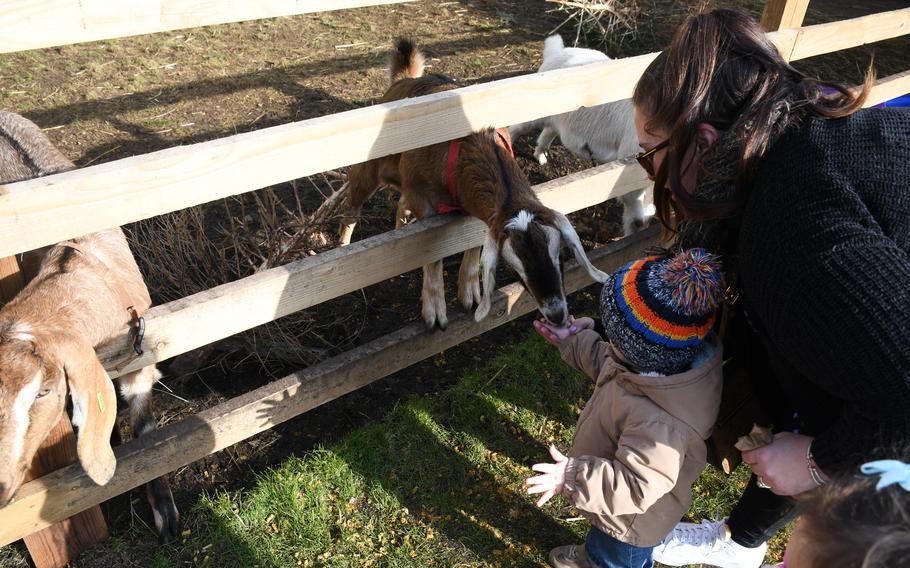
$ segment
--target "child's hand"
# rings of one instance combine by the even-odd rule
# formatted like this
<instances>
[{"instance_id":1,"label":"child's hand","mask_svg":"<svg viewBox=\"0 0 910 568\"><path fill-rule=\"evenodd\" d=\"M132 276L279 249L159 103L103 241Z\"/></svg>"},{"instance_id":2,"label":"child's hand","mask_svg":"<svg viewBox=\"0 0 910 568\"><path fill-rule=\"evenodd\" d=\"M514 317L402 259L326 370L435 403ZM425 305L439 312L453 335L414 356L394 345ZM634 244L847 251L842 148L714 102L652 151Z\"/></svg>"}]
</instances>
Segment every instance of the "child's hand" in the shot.
<instances>
[{"instance_id":1,"label":"child's hand","mask_svg":"<svg viewBox=\"0 0 910 568\"><path fill-rule=\"evenodd\" d=\"M557 346L568 337L577 333L585 329L594 329L594 320L588 317L584 317L576 319L570 315L568 319L568 326L563 328L554 327L542 319L533 321L533 325L536 331L541 335L550 343Z\"/></svg>"},{"instance_id":2,"label":"child's hand","mask_svg":"<svg viewBox=\"0 0 910 568\"><path fill-rule=\"evenodd\" d=\"M541 506L557 493L561 493L563 489L568 458L556 449L554 445L550 445L549 452L555 463L540 463L532 465L532 470L540 472L544 475L534 476L526 479L527 491L529 494L544 493L537 502L537 506Z\"/></svg>"}]
</instances>

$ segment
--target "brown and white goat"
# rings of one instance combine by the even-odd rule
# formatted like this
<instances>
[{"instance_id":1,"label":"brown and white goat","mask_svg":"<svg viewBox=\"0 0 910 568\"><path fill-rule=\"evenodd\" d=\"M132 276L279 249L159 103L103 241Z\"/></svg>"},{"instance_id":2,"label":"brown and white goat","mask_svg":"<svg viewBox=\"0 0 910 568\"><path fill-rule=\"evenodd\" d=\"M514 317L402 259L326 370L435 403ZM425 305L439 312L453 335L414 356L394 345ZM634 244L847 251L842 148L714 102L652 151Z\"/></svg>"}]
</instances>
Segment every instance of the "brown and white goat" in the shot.
<instances>
[{"instance_id":1,"label":"brown and white goat","mask_svg":"<svg viewBox=\"0 0 910 568\"><path fill-rule=\"evenodd\" d=\"M115 228L87 235L34 252L31 257L41 257L36 275L30 267L26 272L32 281L0 310L0 506L6 505L14 496L38 448L65 411L68 393L72 402L72 422L78 431L77 452L81 465L94 482L103 485L113 477L116 464L110 441L117 413L117 400L112 382L93 350L130 331L134 318L128 308L143 312L151 303L148 291L121 229ZM12 113L0 112L0 183L8 183L68 170L74 167L31 121ZM118 378L120 391L128 403L133 434L139 436L156 429L150 390L160 376L153 364ZM147 492L161 542L169 542L179 535L179 516L165 477L148 483Z\"/></svg>"},{"instance_id":2,"label":"brown and white goat","mask_svg":"<svg viewBox=\"0 0 910 568\"><path fill-rule=\"evenodd\" d=\"M607 276L590 264L576 233L566 216L542 205L512 154L508 133L500 129L485 129L457 141L442 143L353 165L349 171L341 224L341 245L348 244L362 206L378 187L385 186L400 192L396 227L408 211L419 219L457 208L483 221L489 228L482 250L477 248L465 252L459 274L458 297L468 311L477 302L475 320L480 321L488 314L495 285L495 271L500 255L515 272L535 299L542 315L555 325L564 325L568 315L561 272L560 253L563 245L568 246L594 279L603 282ZM455 82L439 75L423 76L423 57L409 40L399 40L392 52L390 71L391 84L381 101L386 102L458 88ZM422 315L427 327L447 326L442 261L425 265L422 295ZM483 295L480 291L481 273L483 278Z\"/></svg>"}]
</instances>

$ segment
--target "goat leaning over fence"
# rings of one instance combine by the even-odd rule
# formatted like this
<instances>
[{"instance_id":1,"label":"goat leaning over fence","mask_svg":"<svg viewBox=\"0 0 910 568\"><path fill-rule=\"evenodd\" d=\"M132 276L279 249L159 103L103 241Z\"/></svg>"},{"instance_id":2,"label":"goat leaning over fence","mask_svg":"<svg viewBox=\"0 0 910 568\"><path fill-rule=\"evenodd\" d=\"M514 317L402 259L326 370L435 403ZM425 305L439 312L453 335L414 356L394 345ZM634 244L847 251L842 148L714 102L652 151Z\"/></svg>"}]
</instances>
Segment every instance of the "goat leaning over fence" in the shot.
<instances>
[{"instance_id":1,"label":"goat leaning over fence","mask_svg":"<svg viewBox=\"0 0 910 568\"><path fill-rule=\"evenodd\" d=\"M515 270L537 302L542 315L555 325L564 325L568 315L561 272L560 253L563 245L567 245L595 280L604 281L607 276L592 266L586 256L579 238L565 215L543 206L512 155L509 133L501 129L488 129L459 139L364 162L350 167L342 206L341 245L348 244L364 203L382 185L400 192L396 227L409 212L419 219L460 209L485 222L489 229L483 247L465 251L459 273L458 296L467 311L477 302L475 320L480 321L488 314L495 285L495 272L500 254L511 268ZM460 85L441 75L423 76L423 57L409 40L399 40L392 52L390 71L391 84L381 101L386 102L453 89ZM422 295L422 315L427 326L445 328L447 324L442 261L425 265ZM483 295L480 290L480 272L483 276Z\"/></svg>"},{"instance_id":2,"label":"goat leaning over fence","mask_svg":"<svg viewBox=\"0 0 910 568\"><path fill-rule=\"evenodd\" d=\"M542 129L533 154L542 165L547 162L546 152L557 136L562 144L578 157L591 160L600 164L631 156L639 151L631 100L626 99L543 118L515 125L508 130L514 140L534 129ZM592 49L565 47L560 35L552 35L545 40L542 63L539 72L610 60L604 53ZM645 189L625 194L619 198L623 205L623 230L625 235L631 234L634 230L643 228L648 217L654 214L653 207L644 206Z\"/></svg>"},{"instance_id":3,"label":"goat leaning over fence","mask_svg":"<svg viewBox=\"0 0 910 568\"><path fill-rule=\"evenodd\" d=\"M64 413L68 392L72 401L72 423L78 428L77 451L81 465L93 481L103 485L112 478L117 463L109 443L117 414L117 400L112 382L96 356L94 349L132 331L139 332L139 314L151 305L149 293L121 229L115 228L87 235L30 253L29 258L40 257L40 264L25 262L29 284L0 310L0 507L12 500L38 448ZM64 171L75 168L32 122L12 113L0 112L0 184ZM128 403L133 434L140 436L156 429L150 390L160 376L153 364L118 378L121 393ZM167 543L179 536L179 516L166 478L155 479L146 486L160 540Z\"/></svg>"}]
</instances>

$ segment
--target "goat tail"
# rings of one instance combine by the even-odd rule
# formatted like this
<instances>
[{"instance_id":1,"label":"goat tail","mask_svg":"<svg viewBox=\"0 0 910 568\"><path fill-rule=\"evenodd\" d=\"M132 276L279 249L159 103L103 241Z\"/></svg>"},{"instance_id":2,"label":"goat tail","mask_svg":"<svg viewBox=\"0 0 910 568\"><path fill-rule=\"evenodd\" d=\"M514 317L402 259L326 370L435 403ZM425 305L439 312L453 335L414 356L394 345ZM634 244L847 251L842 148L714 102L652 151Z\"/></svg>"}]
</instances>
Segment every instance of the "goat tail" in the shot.
<instances>
[{"instance_id":1,"label":"goat tail","mask_svg":"<svg viewBox=\"0 0 910 568\"><path fill-rule=\"evenodd\" d=\"M551 60L564 50L564 43L562 37L557 33L546 38L544 44L543 57L543 61Z\"/></svg>"},{"instance_id":2,"label":"goat tail","mask_svg":"<svg viewBox=\"0 0 910 568\"><path fill-rule=\"evenodd\" d=\"M400 38L396 43L394 48L391 53L390 72L390 85L404 78L417 78L423 76L424 66L424 57L410 39Z\"/></svg>"}]
</instances>

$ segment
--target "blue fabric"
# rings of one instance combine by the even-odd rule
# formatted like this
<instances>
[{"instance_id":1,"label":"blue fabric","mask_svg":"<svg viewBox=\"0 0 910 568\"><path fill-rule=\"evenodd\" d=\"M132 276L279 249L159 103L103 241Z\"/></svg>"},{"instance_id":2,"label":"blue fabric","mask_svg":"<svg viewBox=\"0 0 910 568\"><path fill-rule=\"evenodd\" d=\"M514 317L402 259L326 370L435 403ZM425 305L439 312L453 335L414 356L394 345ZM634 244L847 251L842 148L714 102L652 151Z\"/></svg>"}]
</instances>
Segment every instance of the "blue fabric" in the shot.
<instances>
[{"instance_id":1,"label":"blue fabric","mask_svg":"<svg viewBox=\"0 0 910 568\"><path fill-rule=\"evenodd\" d=\"M637 547L620 541L607 535L593 526L586 537L585 546L588 559L592 564L601 568L653 568L653 547Z\"/></svg>"},{"instance_id":2,"label":"blue fabric","mask_svg":"<svg viewBox=\"0 0 910 568\"><path fill-rule=\"evenodd\" d=\"M880 107L910 107L910 94L906 94L895 98L875 106Z\"/></svg>"}]
</instances>

